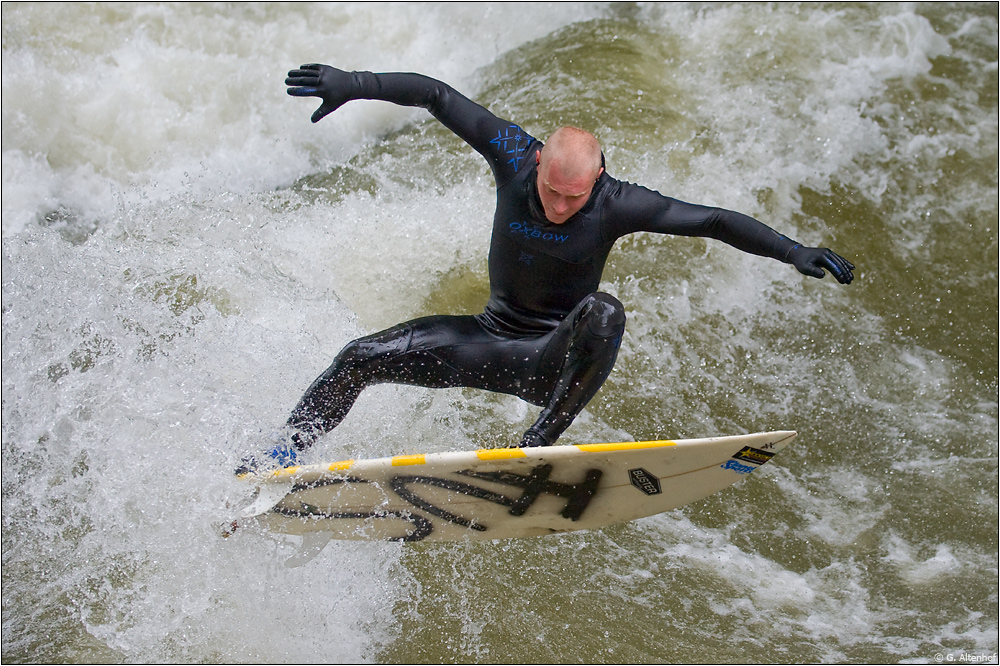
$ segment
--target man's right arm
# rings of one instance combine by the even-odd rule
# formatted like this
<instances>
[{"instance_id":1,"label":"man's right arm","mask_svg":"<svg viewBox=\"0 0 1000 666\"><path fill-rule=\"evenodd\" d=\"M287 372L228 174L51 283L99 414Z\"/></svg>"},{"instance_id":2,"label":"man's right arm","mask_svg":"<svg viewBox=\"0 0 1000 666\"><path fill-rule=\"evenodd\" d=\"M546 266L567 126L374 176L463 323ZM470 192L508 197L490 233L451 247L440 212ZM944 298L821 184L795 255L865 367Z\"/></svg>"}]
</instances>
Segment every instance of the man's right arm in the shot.
<instances>
[{"instance_id":1,"label":"man's right arm","mask_svg":"<svg viewBox=\"0 0 1000 666\"><path fill-rule=\"evenodd\" d=\"M326 65L308 64L289 72L286 81L288 95L305 97L312 96L322 98L322 104L313 114L311 120L315 123L347 102L360 99L381 100L399 105L425 108L440 122L469 144L489 161L499 184L511 170L517 171L533 139L510 122L497 117L483 107L470 100L443 82L416 73L395 73L347 72Z\"/></svg>"},{"instance_id":2,"label":"man's right arm","mask_svg":"<svg viewBox=\"0 0 1000 666\"><path fill-rule=\"evenodd\" d=\"M735 211L692 204L666 197L657 192L640 186L619 182L610 197L616 212L612 221L614 238L639 231L714 238L745 252L774 259L794 266L802 274L821 279L828 270L841 284L850 284L853 280L854 265L828 248L816 248L803 246L753 218Z\"/></svg>"}]
</instances>

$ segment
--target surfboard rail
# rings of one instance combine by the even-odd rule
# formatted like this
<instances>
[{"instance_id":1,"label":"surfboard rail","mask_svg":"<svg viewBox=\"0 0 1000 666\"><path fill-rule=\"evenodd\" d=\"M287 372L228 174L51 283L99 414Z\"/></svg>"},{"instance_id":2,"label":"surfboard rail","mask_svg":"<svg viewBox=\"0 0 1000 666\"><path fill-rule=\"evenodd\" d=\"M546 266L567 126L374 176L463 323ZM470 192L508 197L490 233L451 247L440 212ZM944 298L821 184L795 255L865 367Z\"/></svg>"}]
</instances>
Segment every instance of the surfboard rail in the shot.
<instances>
[{"instance_id":1,"label":"surfboard rail","mask_svg":"<svg viewBox=\"0 0 1000 666\"><path fill-rule=\"evenodd\" d=\"M481 449L471 451L412 454L291 467L243 478L259 487L258 496L233 525L254 521L278 532L303 535L315 533L338 539L382 539L408 541L512 538L595 528L668 511L729 487L765 464L797 435L793 430L693 439L565 445L541 448Z\"/></svg>"}]
</instances>

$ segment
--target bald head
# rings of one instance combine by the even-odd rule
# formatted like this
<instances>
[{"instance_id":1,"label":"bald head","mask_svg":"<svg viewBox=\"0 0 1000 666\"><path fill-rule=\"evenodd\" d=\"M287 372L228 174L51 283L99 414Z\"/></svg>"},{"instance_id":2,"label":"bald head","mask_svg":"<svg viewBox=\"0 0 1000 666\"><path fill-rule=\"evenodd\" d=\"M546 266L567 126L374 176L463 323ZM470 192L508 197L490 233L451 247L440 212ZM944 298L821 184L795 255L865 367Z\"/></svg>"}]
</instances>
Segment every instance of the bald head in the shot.
<instances>
[{"instance_id":1,"label":"bald head","mask_svg":"<svg viewBox=\"0 0 1000 666\"><path fill-rule=\"evenodd\" d=\"M581 179L596 180L601 170L601 149L598 140L590 132L571 126L566 126L556 130L545 144L541 154L541 161L551 160L558 165L563 174L569 179Z\"/></svg>"},{"instance_id":2,"label":"bald head","mask_svg":"<svg viewBox=\"0 0 1000 666\"><path fill-rule=\"evenodd\" d=\"M553 133L540 152L536 153L537 168L537 189L547 219L554 224L563 224L586 204L598 179L602 173L600 145L596 138L588 132L574 127L563 127Z\"/></svg>"}]
</instances>

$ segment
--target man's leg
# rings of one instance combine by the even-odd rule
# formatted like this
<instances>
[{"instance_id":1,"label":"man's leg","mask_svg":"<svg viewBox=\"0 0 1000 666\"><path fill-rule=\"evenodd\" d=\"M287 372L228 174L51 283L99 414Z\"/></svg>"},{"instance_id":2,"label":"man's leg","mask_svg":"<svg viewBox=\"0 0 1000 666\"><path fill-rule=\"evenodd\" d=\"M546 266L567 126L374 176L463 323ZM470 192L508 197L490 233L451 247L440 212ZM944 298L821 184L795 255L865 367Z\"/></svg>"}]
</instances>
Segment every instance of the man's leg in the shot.
<instances>
[{"instance_id":1,"label":"man's leg","mask_svg":"<svg viewBox=\"0 0 1000 666\"><path fill-rule=\"evenodd\" d=\"M623 305L611 295L595 292L583 300L558 329L551 343L555 350L566 349L563 361L539 418L526 432L519 446L545 446L553 444L601 387L613 368L624 331L626 318Z\"/></svg>"},{"instance_id":2,"label":"man's leg","mask_svg":"<svg viewBox=\"0 0 1000 666\"><path fill-rule=\"evenodd\" d=\"M473 316L432 316L418 319L348 343L327 370L312 383L293 411L286 424L295 430L291 440L300 451L340 424L364 389L380 383L399 383L434 388L446 388L464 386L504 390L490 386L490 362L482 360L482 354L497 344L498 339L484 330Z\"/></svg>"},{"instance_id":3,"label":"man's leg","mask_svg":"<svg viewBox=\"0 0 1000 666\"><path fill-rule=\"evenodd\" d=\"M525 434L521 446L552 445L597 392L613 368L625 326L624 307L615 297L597 292L585 298L553 333L533 339L509 339L485 328L474 316L435 316L418 319L354 341L345 346L329 368L312 383L286 423L296 430L291 440L300 451L341 422L365 387L381 383L401 383L434 388L469 387L515 395L544 408L538 420Z\"/></svg>"}]
</instances>

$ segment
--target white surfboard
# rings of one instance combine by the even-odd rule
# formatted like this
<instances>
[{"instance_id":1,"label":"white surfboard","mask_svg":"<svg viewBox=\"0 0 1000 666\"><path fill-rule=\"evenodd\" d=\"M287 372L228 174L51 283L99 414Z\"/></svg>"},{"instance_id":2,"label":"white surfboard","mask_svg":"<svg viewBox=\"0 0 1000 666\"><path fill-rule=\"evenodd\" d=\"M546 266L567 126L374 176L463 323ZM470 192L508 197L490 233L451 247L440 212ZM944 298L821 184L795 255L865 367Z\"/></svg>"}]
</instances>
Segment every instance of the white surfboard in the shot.
<instances>
[{"instance_id":1,"label":"white surfboard","mask_svg":"<svg viewBox=\"0 0 1000 666\"><path fill-rule=\"evenodd\" d=\"M687 440L635 442L423 454L292 467L260 475L244 475L246 481L260 485L257 499L231 527L255 522L278 532L305 536L319 544L331 538L402 541L488 539L534 536L595 528L657 514L696 501L736 483L767 462L796 436L795 432L783 431L737 436Z\"/></svg>"}]
</instances>

